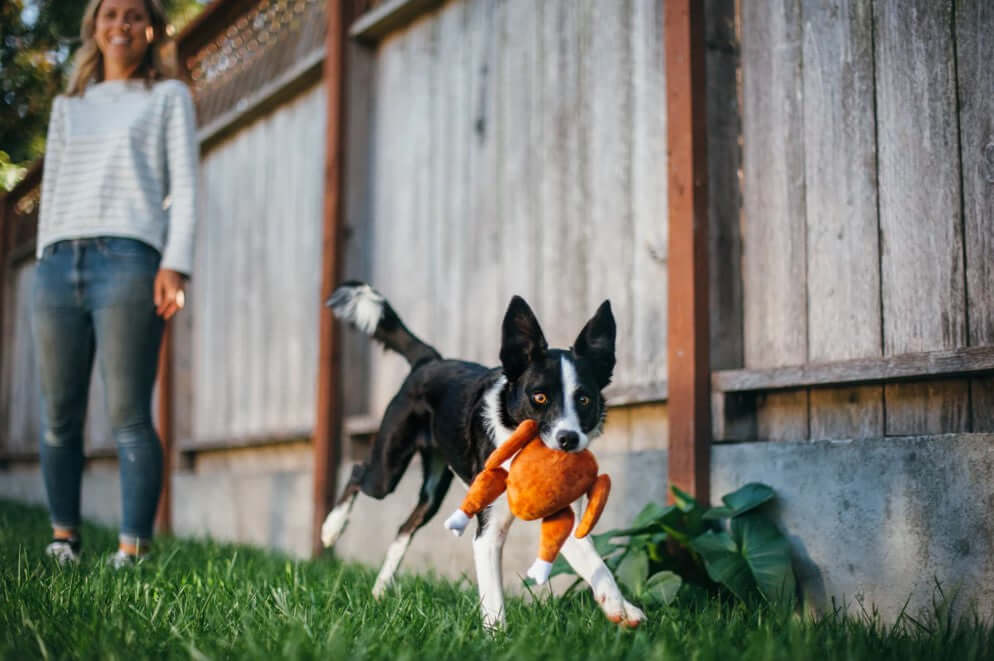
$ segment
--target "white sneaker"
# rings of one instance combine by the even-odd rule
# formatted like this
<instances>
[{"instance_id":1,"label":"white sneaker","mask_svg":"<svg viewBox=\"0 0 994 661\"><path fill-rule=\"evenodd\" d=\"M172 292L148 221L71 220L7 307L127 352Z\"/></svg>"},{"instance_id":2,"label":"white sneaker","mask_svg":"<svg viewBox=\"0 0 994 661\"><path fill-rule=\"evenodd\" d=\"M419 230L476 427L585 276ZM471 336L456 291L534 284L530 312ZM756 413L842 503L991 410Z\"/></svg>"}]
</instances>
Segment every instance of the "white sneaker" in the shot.
<instances>
[{"instance_id":1,"label":"white sneaker","mask_svg":"<svg viewBox=\"0 0 994 661\"><path fill-rule=\"evenodd\" d=\"M119 549L113 554L107 557L107 562L108 566L115 570L120 570L135 566L137 564L141 561L141 557L127 553L120 549Z\"/></svg>"},{"instance_id":2,"label":"white sneaker","mask_svg":"<svg viewBox=\"0 0 994 661\"><path fill-rule=\"evenodd\" d=\"M60 565L74 564L80 562L80 540L76 538L71 540L63 539L53 539L47 546L45 550L45 554L53 559Z\"/></svg>"}]
</instances>

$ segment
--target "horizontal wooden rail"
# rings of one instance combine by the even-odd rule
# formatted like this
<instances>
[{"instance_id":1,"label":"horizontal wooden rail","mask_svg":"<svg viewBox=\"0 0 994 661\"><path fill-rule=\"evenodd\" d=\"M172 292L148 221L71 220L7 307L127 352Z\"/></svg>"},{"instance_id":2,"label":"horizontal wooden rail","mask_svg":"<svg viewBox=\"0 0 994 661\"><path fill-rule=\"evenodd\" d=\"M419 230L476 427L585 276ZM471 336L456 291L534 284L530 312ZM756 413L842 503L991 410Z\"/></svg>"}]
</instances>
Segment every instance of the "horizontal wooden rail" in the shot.
<instances>
[{"instance_id":1,"label":"horizontal wooden rail","mask_svg":"<svg viewBox=\"0 0 994 661\"><path fill-rule=\"evenodd\" d=\"M311 440L313 433L312 428L301 428L275 433L265 433L226 437L215 439L194 440L190 439L177 440L177 448L180 453L187 455L203 452L284 444Z\"/></svg>"},{"instance_id":2,"label":"horizontal wooden rail","mask_svg":"<svg viewBox=\"0 0 994 661\"><path fill-rule=\"evenodd\" d=\"M353 22L349 30L349 36L360 41L371 45L377 43L390 33L408 25L421 16L443 4L444 0L386 0L374 8L364 13Z\"/></svg>"},{"instance_id":3,"label":"horizontal wooden rail","mask_svg":"<svg viewBox=\"0 0 994 661\"><path fill-rule=\"evenodd\" d=\"M714 371L711 377L712 390L722 392L740 392L866 383L913 379L923 379L994 371L994 347L985 346L958 349L906 354L883 358L872 358L761 369L739 369Z\"/></svg>"}]
</instances>

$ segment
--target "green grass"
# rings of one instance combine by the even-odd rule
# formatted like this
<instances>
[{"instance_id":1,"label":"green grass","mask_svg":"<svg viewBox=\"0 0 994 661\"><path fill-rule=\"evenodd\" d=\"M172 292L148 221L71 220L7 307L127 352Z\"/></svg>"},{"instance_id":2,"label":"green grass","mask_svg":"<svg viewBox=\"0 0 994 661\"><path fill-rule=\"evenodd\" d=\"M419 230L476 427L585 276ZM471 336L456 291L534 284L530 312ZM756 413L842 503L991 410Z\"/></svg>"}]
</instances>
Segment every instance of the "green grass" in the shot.
<instances>
[{"instance_id":1,"label":"green grass","mask_svg":"<svg viewBox=\"0 0 994 661\"><path fill-rule=\"evenodd\" d=\"M155 557L123 573L107 569L98 550L114 549L116 533L94 525L84 525L85 559L77 568L58 568L41 554L50 533L43 510L0 501L0 659L58 658L389 659L791 659L994 659L994 632L974 619L952 621L940 607L930 618L903 619L890 627L870 615L832 615L815 620L766 611L757 613L720 603L647 610L648 622L636 632L623 630L604 619L585 590L564 599L509 600L507 633L490 635L480 629L473 584L404 575L392 594L378 603L370 597L375 572L328 558L305 562L243 546L168 538L160 540Z\"/></svg>"}]
</instances>

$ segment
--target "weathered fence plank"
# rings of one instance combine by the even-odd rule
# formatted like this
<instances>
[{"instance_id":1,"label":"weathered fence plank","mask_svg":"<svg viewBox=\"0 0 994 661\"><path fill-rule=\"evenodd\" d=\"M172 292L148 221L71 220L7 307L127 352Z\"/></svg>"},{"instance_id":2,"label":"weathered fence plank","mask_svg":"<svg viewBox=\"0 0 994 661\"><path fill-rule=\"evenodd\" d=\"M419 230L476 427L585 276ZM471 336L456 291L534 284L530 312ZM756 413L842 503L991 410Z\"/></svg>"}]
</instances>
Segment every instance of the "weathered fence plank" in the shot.
<instances>
[{"instance_id":1,"label":"weathered fence plank","mask_svg":"<svg viewBox=\"0 0 994 661\"><path fill-rule=\"evenodd\" d=\"M951 4L928 1L878 0L874 3L875 31L882 300L883 320L883 346L885 355L965 346L967 340L957 124ZM958 412L966 406L958 400L967 397L966 381L944 381L918 385L904 384L885 387L887 434L928 433L931 419L940 411ZM956 425L959 413L937 414Z\"/></svg>"},{"instance_id":2,"label":"weathered fence plank","mask_svg":"<svg viewBox=\"0 0 994 661\"><path fill-rule=\"evenodd\" d=\"M881 356L879 265L876 177L876 150L873 98L873 27L870 3L859 0L802 0L804 29L803 62L805 189L807 234L808 362L818 362ZM883 434L883 389L879 385L837 390L812 389L810 405L812 438L863 438Z\"/></svg>"},{"instance_id":3,"label":"weathered fence plank","mask_svg":"<svg viewBox=\"0 0 994 661\"><path fill-rule=\"evenodd\" d=\"M668 323L667 297L668 279L668 182L666 174L667 152L666 81L663 33L664 24L662 3L651 0L637 0L632 7L629 30L632 50L631 149L631 245L632 275L629 287L631 311L629 317L632 326L631 345L618 345L619 353L627 357L633 386L640 388L655 388L667 380L667 339L665 331ZM657 435L654 447L661 447L665 442L665 435ZM644 446L650 439L646 438L637 445ZM628 384L617 378L619 386Z\"/></svg>"},{"instance_id":4,"label":"weathered fence plank","mask_svg":"<svg viewBox=\"0 0 994 661\"><path fill-rule=\"evenodd\" d=\"M709 206L709 279L710 333L711 338L710 353L712 370L743 367L742 239L740 230L742 197L739 176L742 157L740 144L741 130L737 75L741 64L739 39L735 30L736 13L734 0L706 0L707 57Z\"/></svg>"},{"instance_id":5,"label":"weathered fence plank","mask_svg":"<svg viewBox=\"0 0 994 661\"><path fill-rule=\"evenodd\" d=\"M766 367L804 363L807 358L807 312L803 118L802 98L801 41L802 29L799 1L789 0L783 3L746 2L742 4L744 180L743 285L744 293L744 354L746 367ZM760 437L772 440L806 438L808 423L808 392L775 393L765 397L757 412Z\"/></svg>"},{"instance_id":6,"label":"weathered fence plank","mask_svg":"<svg viewBox=\"0 0 994 661\"><path fill-rule=\"evenodd\" d=\"M994 345L994 299L991 295L991 287L994 282L994 91L994 69L990 66L994 58L994 4L986 0L960 0L955 7L955 37L957 58L960 152L962 160L965 241L966 285L969 324L968 337L970 346ZM994 377L971 378L972 431L994 431Z\"/></svg>"}]
</instances>

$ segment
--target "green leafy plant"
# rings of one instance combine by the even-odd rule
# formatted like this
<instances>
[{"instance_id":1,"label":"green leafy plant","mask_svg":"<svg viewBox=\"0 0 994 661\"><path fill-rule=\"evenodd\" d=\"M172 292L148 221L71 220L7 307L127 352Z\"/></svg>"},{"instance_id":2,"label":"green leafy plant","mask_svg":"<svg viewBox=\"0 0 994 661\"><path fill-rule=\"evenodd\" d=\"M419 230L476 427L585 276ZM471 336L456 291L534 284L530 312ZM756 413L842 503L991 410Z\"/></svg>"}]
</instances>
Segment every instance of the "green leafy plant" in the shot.
<instances>
[{"instance_id":1,"label":"green leafy plant","mask_svg":"<svg viewBox=\"0 0 994 661\"><path fill-rule=\"evenodd\" d=\"M728 595L748 605L764 602L791 607L794 602L796 583L788 541L761 507L775 499L774 489L762 483L750 483L722 498L723 506L708 508L675 486L670 488L675 503L666 507L650 502L642 509L629 528L612 530L592 537L596 548L621 584L635 597L645 602L665 605L673 602L681 592L691 594L702 591ZM553 566L552 574L572 574L570 566L560 557Z\"/></svg>"}]
</instances>

